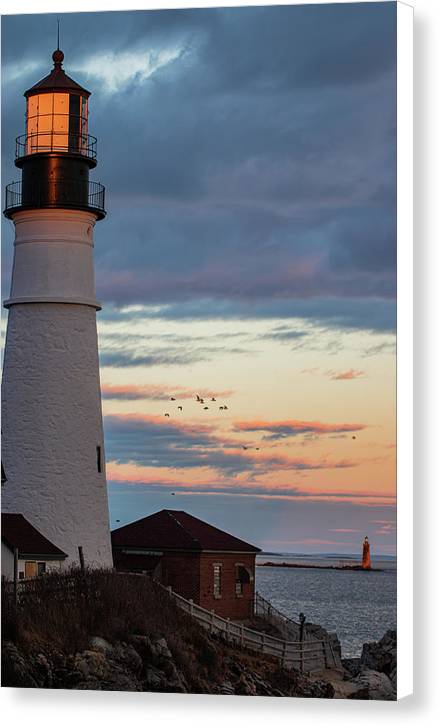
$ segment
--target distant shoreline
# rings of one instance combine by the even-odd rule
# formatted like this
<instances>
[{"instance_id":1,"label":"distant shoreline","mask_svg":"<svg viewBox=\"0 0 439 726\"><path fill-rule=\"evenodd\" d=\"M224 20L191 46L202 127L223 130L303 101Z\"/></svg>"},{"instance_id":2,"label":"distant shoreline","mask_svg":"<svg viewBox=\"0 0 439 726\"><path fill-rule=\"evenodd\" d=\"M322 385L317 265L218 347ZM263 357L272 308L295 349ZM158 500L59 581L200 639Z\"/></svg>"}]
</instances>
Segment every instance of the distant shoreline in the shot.
<instances>
[{"instance_id":1,"label":"distant shoreline","mask_svg":"<svg viewBox=\"0 0 439 726\"><path fill-rule=\"evenodd\" d=\"M376 568L370 568L369 570L363 569L361 565L324 565L302 564L282 562L272 562L259 563L255 563L257 567L270 567L293 568L319 569L330 570L348 570L369 572L370 571L379 572L383 570Z\"/></svg>"}]
</instances>

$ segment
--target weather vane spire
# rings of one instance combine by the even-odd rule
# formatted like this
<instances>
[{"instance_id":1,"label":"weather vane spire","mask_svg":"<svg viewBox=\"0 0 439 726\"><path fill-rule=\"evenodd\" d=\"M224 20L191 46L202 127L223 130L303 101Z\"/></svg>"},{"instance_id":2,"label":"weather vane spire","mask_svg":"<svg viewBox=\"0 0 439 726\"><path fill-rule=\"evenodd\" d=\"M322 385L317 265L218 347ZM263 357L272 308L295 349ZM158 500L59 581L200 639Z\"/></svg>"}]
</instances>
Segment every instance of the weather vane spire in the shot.
<instances>
[{"instance_id":1,"label":"weather vane spire","mask_svg":"<svg viewBox=\"0 0 439 726\"><path fill-rule=\"evenodd\" d=\"M59 50L59 36L60 24L60 20L61 19L57 18L57 50Z\"/></svg>"}]
</instances>

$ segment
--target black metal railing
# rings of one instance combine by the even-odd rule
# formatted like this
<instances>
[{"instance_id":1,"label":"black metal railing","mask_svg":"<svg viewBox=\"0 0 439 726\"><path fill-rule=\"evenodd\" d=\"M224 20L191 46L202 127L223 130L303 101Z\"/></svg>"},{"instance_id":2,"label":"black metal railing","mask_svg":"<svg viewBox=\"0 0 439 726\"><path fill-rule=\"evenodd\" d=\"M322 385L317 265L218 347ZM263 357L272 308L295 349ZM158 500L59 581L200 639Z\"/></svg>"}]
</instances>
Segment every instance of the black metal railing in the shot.
<instances>
[{"instance_id":1,"label":"black metal railing","mask_svg":"<svg viewBox=\"0 0 439 726\"><path fill-rule=\"evenodd\" d=\"M48 180L43 183L33 184L23 192L21 181L13 182L6 187L5 194L5 213L21 208L29 209L34 208L88 208L98 211L100 217L105 216L105 187L98 182L90 181L67 180L55 181Z\"/></svg>"},{"instance_id":2,"label":"black metal railing","mask_svg":"<svg viewBox=\"0 0 439 726\"><path fill-rule=\"evenodd\" d=\"M90 159L96 160L97 154L97 138L88 134L53 131L46 132L38 132L22 135L16 138L16 147L15 158L17 159L37 153L47 153L52 152L71 153L80 155Z\"/></svg>"}]
</instances>

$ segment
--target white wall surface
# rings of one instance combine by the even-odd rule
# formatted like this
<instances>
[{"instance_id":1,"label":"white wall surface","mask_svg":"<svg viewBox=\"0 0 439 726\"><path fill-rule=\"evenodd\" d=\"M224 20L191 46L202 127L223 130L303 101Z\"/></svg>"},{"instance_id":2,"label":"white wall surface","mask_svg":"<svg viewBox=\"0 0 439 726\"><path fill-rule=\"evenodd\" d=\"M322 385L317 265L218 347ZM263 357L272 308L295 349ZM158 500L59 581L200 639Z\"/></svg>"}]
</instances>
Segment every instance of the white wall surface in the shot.
<instances>
[{"instance_id":1,"label":"white wall surface","mask_svg":"<svg viewBox=\"0 0 439 726\"><path fill-rule=\"evenodd\" d=\"M93 228L95 216L87 212L59 210L37 210L15 214L16 240L12 287L5 347L2 393L2 457L8 480L2 488L2 511L21 513L45 536L67 554L66 566L79 562L78 546L82 546L86 565L112 566L101 408L93 262ZM97 445L102 449L102 473L97 470Z\"/></svg>"}]
</instances>

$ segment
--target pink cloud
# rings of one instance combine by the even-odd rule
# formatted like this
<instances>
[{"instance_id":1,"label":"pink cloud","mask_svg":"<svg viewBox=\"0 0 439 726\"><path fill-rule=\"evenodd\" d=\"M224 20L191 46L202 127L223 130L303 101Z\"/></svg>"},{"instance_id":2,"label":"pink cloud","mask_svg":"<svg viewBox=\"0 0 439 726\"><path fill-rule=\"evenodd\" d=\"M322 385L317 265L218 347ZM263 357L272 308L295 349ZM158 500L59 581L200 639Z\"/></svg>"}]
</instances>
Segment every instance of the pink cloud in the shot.
<instances>
[{"instance_id":1,"label":"pink cloud","mask_svg":"<svg viewBox=\"0 0 439 726\"><path fill-rule=\"evenodd\" d=\"M360 370L354 369L350 369L345 371L339 371L339 372L332 370L328 370L326 373L331 380L352 380L365 377L365 372Z\"/></svg>"},{"instance_id":2,"label":"pink cloud","mask_svg":"<svg viewBox=\"0 0 439 726\"><path fill-rule=\"evenodd\" d=\"M213 425L209 424L193 424L180 420L157 415L136 413L134 414L110 414L105 416L105 421L110 424L119 422L127 424L139 425L146 424L152 424L157 426L172 427L179 431L194 434L209 434L215 430Z\"/></svg>"},{"instance_id":3,"label":"pink cloud","mask_svg":"<svg viewBox=\"0 0 439 726\"><path fill-rule=\"evenodd\" d=\"M341 528L336 528L334 529L329 529L330 532L341 533L357 533L361 531L357 529Z\"/></svg>"}]
</instances>

